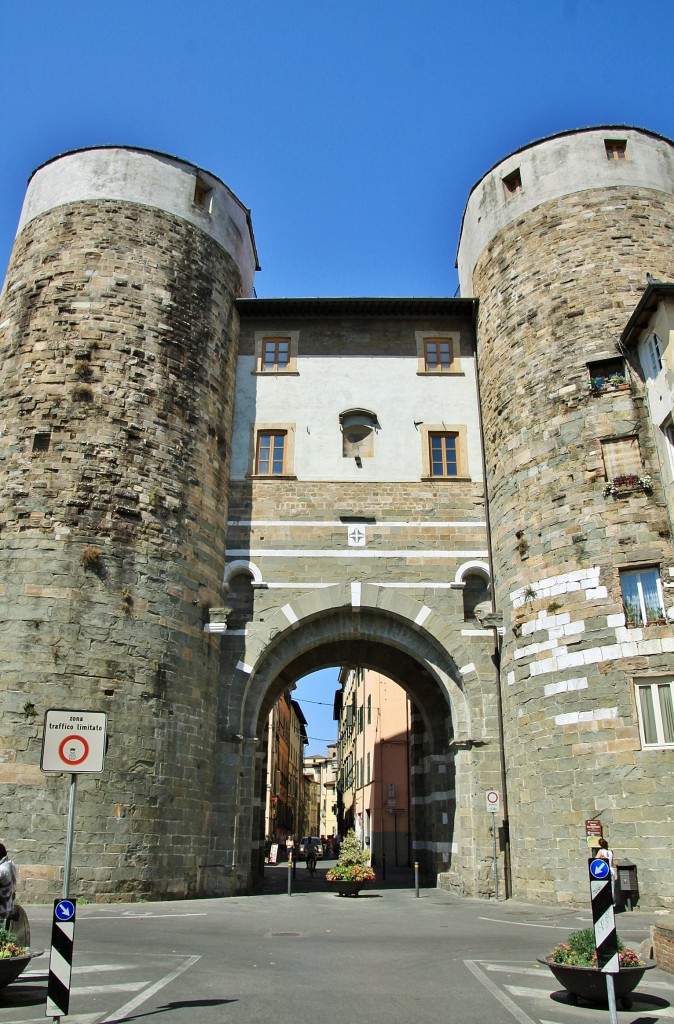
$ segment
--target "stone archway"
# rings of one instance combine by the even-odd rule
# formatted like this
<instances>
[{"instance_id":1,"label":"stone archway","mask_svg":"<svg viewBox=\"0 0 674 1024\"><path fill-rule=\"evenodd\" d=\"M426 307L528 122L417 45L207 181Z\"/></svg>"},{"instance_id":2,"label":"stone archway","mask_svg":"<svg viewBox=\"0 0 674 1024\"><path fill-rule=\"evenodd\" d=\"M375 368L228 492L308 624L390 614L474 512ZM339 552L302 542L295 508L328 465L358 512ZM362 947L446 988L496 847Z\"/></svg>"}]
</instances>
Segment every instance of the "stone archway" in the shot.
<instances>
[{"instance_id":1,"label":"stone archway","mask_svg":"<svg viewBox=\"0 0 674 1024\"><path fill-rule=\"evenodd\" d=\"M478 837L488 828L486 816L476 814L475 794L493 785L498 772L498 747L492 699L456 628L434 610L394 590L363 583L346 583L300 595L256 621L242 639L236 662L230 657L230 684L222 689L220 711L221 731L227 738L226 761L231 769L233 757L239 764L237 791L230 793L230 807L239 809L234 823L223 806L215 816L234 838L232 859L240 889L253 885L262 863L265 754L264 731L270 708L285 689L303 675L329 665L355 664L382 672L404 688L419 711L413 723L412 762L415 816L414 852L427 877L449 872L461 892L478 893L481 875L489 876Z\"/></svg>"}]
</instances>

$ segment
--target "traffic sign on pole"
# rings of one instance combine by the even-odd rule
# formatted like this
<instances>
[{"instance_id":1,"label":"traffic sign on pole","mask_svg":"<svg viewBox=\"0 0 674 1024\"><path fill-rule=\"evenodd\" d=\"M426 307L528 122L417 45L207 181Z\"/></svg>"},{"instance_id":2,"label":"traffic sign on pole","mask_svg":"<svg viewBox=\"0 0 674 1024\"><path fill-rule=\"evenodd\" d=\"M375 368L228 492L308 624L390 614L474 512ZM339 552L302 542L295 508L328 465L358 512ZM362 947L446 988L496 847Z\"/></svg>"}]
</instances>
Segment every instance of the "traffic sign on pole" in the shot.
<instances>
[{"instance_id":1,"label":"traffic sign on pole","mask_svg":"<svg viewBox=\"0 0 674 1024\"><path fill-rule=\"evenodd\" d=\"M44 772L54 772L74 774L102 772L104 766L107 726L107 717L105 713L56 709L49 709L45 715L40 769Z\"/></svg>"},{"instance_id":2,"label":"traffic sign on pole","mask_svg":"<svg viewBox=\"0 0 674 1024\"><path fill-rule=\"evenodd\" d=\"M56 1018L68 1015L72 968L76 909L76 901L63 899L54 901L47 997L45 1015Z\"/></svg>"},{"instance_id":3,"label":"traffic sign on pole","mask_svg":"<svg viewBox=\"0 0 674 1024\"><path fill-rule=\"evenodd\" d=\"M486 792L486 803L487 811L495 814L500 813L500 796L499 792L492 790Z\"/></svg>"},{"instance_id":4,"label":"traffic sign on pole","mask_svg":"<svg viewBox=\"0 0 674 1024\"><path fill-rule=\"evenodd\" d=\"M620 967L610 871L610 866L607 860L601 858L589 859L589 872L593 921L598 969L606 975L607 995L611 1024L616 1024L617 1018L613 975L619 972Z\"/></svg>"}]
</instances>

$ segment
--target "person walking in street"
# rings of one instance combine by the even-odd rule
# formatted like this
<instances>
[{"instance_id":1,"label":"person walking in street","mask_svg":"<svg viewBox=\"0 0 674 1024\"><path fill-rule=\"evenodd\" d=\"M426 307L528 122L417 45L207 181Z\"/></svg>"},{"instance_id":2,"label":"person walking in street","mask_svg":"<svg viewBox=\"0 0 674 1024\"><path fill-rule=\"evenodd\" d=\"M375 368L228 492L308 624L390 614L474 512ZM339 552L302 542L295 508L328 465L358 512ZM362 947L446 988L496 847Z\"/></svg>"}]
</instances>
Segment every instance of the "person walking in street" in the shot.
<instances>
[{"instance_id":1,"label":"person walking in street","mask_svg":"<svg viewBox=\"0 0 674 1024\"><path fill-rule=\"evenodd\" d=\"M7 920L13 915L17 880L17 871L16 866L9 858L6 847L0 842L0 925L6 926Z\"/></svg>"},{"instance_id":2,"label":"person walking in street","mask_svg":"<svg viewBox=\"0 0 674 1024\"><path fill-rule=\"evenodd\" d=\"M615 903L616 896L616 886L617 872L614 863L614 857L612 849L610 849L606 839L602 837L598 842L599 848L597 854L597 858L605 860L608 862L610 874L612 896Z\"/></svg>"},{"instance_id":3,"label":"person walking in street","mask_svg":"<svg viewBox=\"0 0 674 1024\"><path fill-rule=\"evenodd\" d=\"M316 847L312 839L309 838L306 845L305 852L306 865L312 878L316 869L317 859L317 854Z\"/></svg>"}]
</instances>

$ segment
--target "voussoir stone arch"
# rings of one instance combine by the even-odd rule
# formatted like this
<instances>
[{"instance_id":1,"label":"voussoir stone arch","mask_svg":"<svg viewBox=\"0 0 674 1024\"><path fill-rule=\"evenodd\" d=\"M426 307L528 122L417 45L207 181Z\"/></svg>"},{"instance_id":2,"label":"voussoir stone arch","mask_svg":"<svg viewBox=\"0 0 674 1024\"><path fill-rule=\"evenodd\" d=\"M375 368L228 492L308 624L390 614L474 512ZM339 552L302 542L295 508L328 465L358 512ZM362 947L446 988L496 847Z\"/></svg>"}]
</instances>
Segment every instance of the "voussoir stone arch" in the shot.
<instances>
[{"instance_id":1,"label":"voussoir stone arch","mask_svg":"<svg viewBox=\"0 0 674 1024\"><path fill-rule=\"evenodd\" d=\"M454 738L459 742L480 739L473 734L476 727L481 733L482 725L471 712L471 698L479 682L477 670L470 660L460 635L435 611L395 590L370 584L345 583L299 596L272 612L247 646L238 668L248 676L241 708L241 729L244 734L255 735L260 720L283 690L299 676L344 660L345 643L356 648L359 660L388 674L411 692L418 702L430 729L446 728L446 718L450 716Z\"/></svg>"}]
</instances>

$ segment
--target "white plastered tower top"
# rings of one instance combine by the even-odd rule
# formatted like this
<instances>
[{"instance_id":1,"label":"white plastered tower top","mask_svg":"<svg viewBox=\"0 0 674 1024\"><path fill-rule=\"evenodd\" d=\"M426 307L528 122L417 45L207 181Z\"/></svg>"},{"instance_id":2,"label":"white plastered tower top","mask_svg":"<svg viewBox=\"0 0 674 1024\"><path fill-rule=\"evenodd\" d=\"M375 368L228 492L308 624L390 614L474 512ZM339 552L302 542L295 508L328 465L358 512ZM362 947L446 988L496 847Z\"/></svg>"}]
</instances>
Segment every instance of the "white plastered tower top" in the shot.
<instances>
[{"instance_id":1,"label":"white plastered tower top","mask_svg":"<svg viewBox=\"0 0 674 1024\"><path fill-rule=\"evenodd\" d=\"M59 156L38 167L30 178L20 218L17 234L34 218L60 205L93 200L114 200L149 206L186 220L212 237L235 261L241 274L243 297L252 296L254 272L259 268L249 211L220 179L176 157L140 148L105 146L73 151Z\"/></svg>"}]
</instances>

